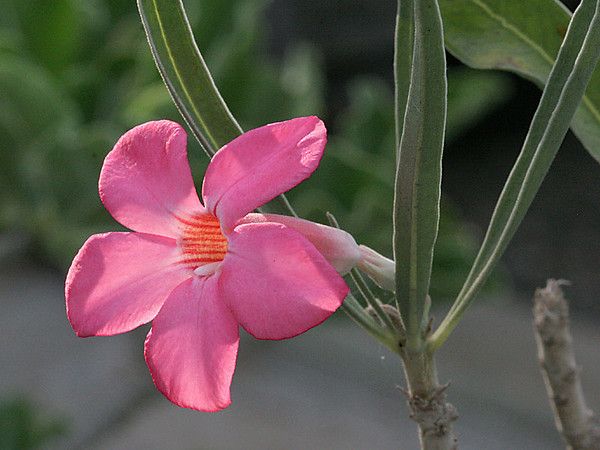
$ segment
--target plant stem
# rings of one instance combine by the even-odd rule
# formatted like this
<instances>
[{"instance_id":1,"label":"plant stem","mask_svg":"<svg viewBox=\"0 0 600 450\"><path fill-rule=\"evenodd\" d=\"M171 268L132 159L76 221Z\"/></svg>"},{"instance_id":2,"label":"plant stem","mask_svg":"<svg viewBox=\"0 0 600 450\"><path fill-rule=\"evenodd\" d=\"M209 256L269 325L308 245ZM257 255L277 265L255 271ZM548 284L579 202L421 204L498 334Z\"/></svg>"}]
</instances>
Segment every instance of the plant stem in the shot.
<instances>
[{"instance_id":1,"label":"plant stem","mask_svg":"<svg viewBox=\"0 0 600 450\"><path fill-rule=\"evenodd\" d=\"M600 449L600 425L595 420L593 412L588 409L583 392L579 375L579 369L576 363L572 343L572 339L569 327L569 311L567 302L560 287L561 282L552 279L547 281L546 288L537 290L535 294L533 311L534 317L535 333L540 363L548 395L555 417L556 426L566 442L569 448L577 450L589 450Z\"/></svg>"},{"instance_id":2,"label":"plant stem","mask_svg":"<svg viewBox=\"0 0 600 450\"><path fill-rule=\"evenodd\" d=\"M411 411L410 417L418 423L420 443L423 450L454 450L458 448L452 425L458 416L455 407L446 401L446 392L447 385L441 386L438 381L434 358L432 353L426 352L412 352L408 349L401 353L408 387L408 404Z\"/></svg>"},{"instance_id":3,"label":"plant stem","mask_svg":"<svg viewBox=\"0 0 600 450\"><path fill-rule=\"evenodd\" d=\"M378 322L371 317L353 296L350 292L341 307L341 308L346 314L373 337L379 341L395 353L399 353L401 339L396 330L393 331L386 328L382 328Z\"/></svg>"}]
</instances>

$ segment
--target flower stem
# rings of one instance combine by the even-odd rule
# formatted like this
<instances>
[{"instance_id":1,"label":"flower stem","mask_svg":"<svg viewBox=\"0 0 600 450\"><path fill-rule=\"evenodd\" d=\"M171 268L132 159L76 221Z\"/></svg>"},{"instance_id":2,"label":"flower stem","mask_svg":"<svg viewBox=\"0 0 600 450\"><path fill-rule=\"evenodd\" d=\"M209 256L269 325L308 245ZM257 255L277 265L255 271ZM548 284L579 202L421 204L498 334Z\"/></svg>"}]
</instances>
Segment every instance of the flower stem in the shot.
<instances>
[{"instance_id":1,"label":"flower stem","mask_svg":"<svg viewBox=\"0 0 600 450\"><path fill-rule=\"evenodd\" d=\"M346 298L341 308L348 316L375 338L395 353L400 353L400 339L396 332L394 333L387 329L383 328L371 317L354 297L350 293Z\"/></svg>"}]
</instances>

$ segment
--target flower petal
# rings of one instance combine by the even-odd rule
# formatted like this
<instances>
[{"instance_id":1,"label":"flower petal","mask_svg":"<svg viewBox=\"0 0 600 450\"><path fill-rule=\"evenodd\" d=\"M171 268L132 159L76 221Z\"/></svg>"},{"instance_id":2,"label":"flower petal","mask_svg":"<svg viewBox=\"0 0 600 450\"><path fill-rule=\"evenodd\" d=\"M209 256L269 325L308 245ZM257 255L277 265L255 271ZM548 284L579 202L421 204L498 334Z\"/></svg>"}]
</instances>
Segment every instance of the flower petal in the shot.
<instances>
[{"instance_id":1,"label":"flower petal","mask_svg":"<svg viewBox=\"0 0 600 450\"><path fill-rule=\"evenodd\" d=\"M299 232L314 245L317 249L338 272L343 275L347 273L357 264L361 257L361 253L358 245L350 234L343 230L306 220L288 216L273 214L258 214L252 213L247 215L242 219L241 223L252 223L271 222L280 223Z\"/></svg>"},{"instance_id":2,"label":"flower petal","mask_svg":"<svg viewBox=\"0 0 600 450\"><path fill-rule=\"evenodd\" d=\"M322 121L315 116L298 118L271 124L246 132L223 147L215 154L206 171L203 187L203 197L206 207L219 218L225 230L231 229L237 220L309 177L319 164L326 142L326 130Z\"/></svg>"},{"instance_id":3,"label":"flower petal","mask_svg":"<svg viewBox=\"0 0 600 450\"><path fill-rule=\"evenodd\" d=\"M219 280L223 294L237 320L250 334L260 339L284 339L300 334L324 321L341 305L349 289L342 278L309 241L297 232L280 224L270 223L251 223L237 226L230 236L228 253L223 261Z\"/></svg>"},{"instance_id":4,"label":"flower petal","mask_svg":"<svg viewBox=\"0 0 600 450\"><path fill-rule=\"evenodd\" d=\"M135 231L173 237L177 237L179 224L175 217L204 210L200 203L194 185L187 157L186 142L186 134L182 127L173 122L163 120L143 124L134 128L121 137L111 152L106 156L100 176L99 189L101 200L113 217L123 225Z\"/></svg>"},{"instance_id":5,"label":"flower petal","mask_svg":"<svg viewBox=\"0 0 600 450\"><path fill-rule=\"evenodd\" d=\"M154 321L145 343L145 357L156 387L171 401L180 406L208 412L218 411L230 405L230 386L234 371L239 340L238 324L218 294L217 277L213 276L205 278L195 277L182 283L170 295Z\"/></svg>"},{"instance_id":6,"label":"flower petal","mask_svg":"<svg viewBox=\"0 0 600 450\"><path fill-rule=\"evenodd\" d=\"M173 263L176 257L176 244L174 240L158 236L138 233L114 233L92 235L84 244L76 256L68 272L65 287L67 317L79 337L120 334L126 332L152 320L158 312L171 290L186 278L191 276L191 272L183 269Z\"/></svg>"}]
</instances>

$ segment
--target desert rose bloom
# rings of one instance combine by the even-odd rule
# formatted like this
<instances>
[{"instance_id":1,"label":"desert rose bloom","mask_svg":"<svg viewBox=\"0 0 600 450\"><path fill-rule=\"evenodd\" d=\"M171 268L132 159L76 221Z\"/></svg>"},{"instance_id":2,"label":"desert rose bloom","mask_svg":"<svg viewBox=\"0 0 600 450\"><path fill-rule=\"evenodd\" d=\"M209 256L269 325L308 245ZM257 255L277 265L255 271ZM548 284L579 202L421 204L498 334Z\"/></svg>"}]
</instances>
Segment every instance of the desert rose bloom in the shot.
<instances>
[{"instance_id":1,"label":"desert rose bloom","mask_svg":"<svg viewBox=\"0 0 600 450\"><path fill-rule=\"evenodd\" d=\"M156 387L176 405L205 411L217 411L230 405L230 388L239 344L239 325L258 339L281 339L293 337L323 322L340 306L349 290L339 274L349 270L361 256L353 237L342 231L296 218L250 213L255 209L309 177L319 163L326 141L326 129L317 117L305 117L268 125L245 133L219 150L208 166L202 188L203 206L198 199L187 158L185 130L171 121L150 122L134 128L122 137L105 159L99 182L99 192L104 205L114 218L134 232L113 232L90 236L76 256L66 278L66 302L68 318L77 335L84 337L124 333L152 320L152 327L145 342L145 358Z\"/></svg>"}]
</instances>

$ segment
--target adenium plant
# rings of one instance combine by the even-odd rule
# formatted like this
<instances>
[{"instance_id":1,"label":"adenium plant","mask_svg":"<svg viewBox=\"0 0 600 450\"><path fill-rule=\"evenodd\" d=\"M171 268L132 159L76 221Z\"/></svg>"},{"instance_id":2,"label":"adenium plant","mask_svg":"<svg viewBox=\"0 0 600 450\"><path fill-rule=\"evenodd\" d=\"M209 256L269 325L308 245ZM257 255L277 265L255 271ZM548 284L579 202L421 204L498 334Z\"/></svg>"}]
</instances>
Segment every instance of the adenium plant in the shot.
<instances>
[{"instance_id":1,"label":"adenium plant","mask_svg":"<svg viewBox=\"0 0 600 450\"><path fill-rule=\"evenodd\" d=\"M438 229L442 158L446 121L447 87L443 22L450 23L449 46L459 57L485 67L497 54L478 60L487 47L468 41L486 28L469 25L471 2L493 12L494 1L472 2L453 0L398 0L395 40L396 143L389 153L396 169L394 209L393 260L357 242L330 217L331 227L299 219L283 194L311 175L324 154L326 135L324 124L315 117L296 118L243 132L225 104L196 45L180 0L137 0L141 17L158 70L189 128L212 159L205 174L200 203L187 160L184 128L168 120L143 124L126 133L107 156L100 177L100 197L115 220L133 231L92 235L76 255L66 280L67 315L78 336L109 335L126 332L151 321L152 326L145 343L145 358L157 388L177 405L210 412L227 407L239 340L238 325L259 339L291 338L321 323L340 307L358 324L400 358L406 375L408 403L424 449L452 449L458 446L452 427L458 413L446 399L446 385L439 384L434 355L442 347L502 255L528 209L571 124L593 156L600 136L600 121L593 116L589 98L579 107L600 56L600 0L583 0L571 18L562 8L569 26L548 72L528 69L527 52L520 52L518 65L508 56L497 63L546 85L521 152L505 184L479 252L457 298L439 325L429 317L431 269ZM553 386L551 375L548 389L558 389L576 408L555 407L565 440L575 448L600 449L600 433L584 404L576 375L565 386ZM550 342L570 343L565 329L547 321L547 311L561 295L556 282L540 295L554 299L537 307L541 348ZM568 345L546 349L544 360L561 368ZM386 305L368 289L363 273L394 296ZM507 16L499 22L509 30L513 1L506 0L492 18ZM342 274L351 277L355 291L350 292ZM466 38L455 31L461 27L470 32ZM514 45L530 45L532 41L523 40ZM281 214L258 211L263 207Z\"/></svg>"}]
</instances>

